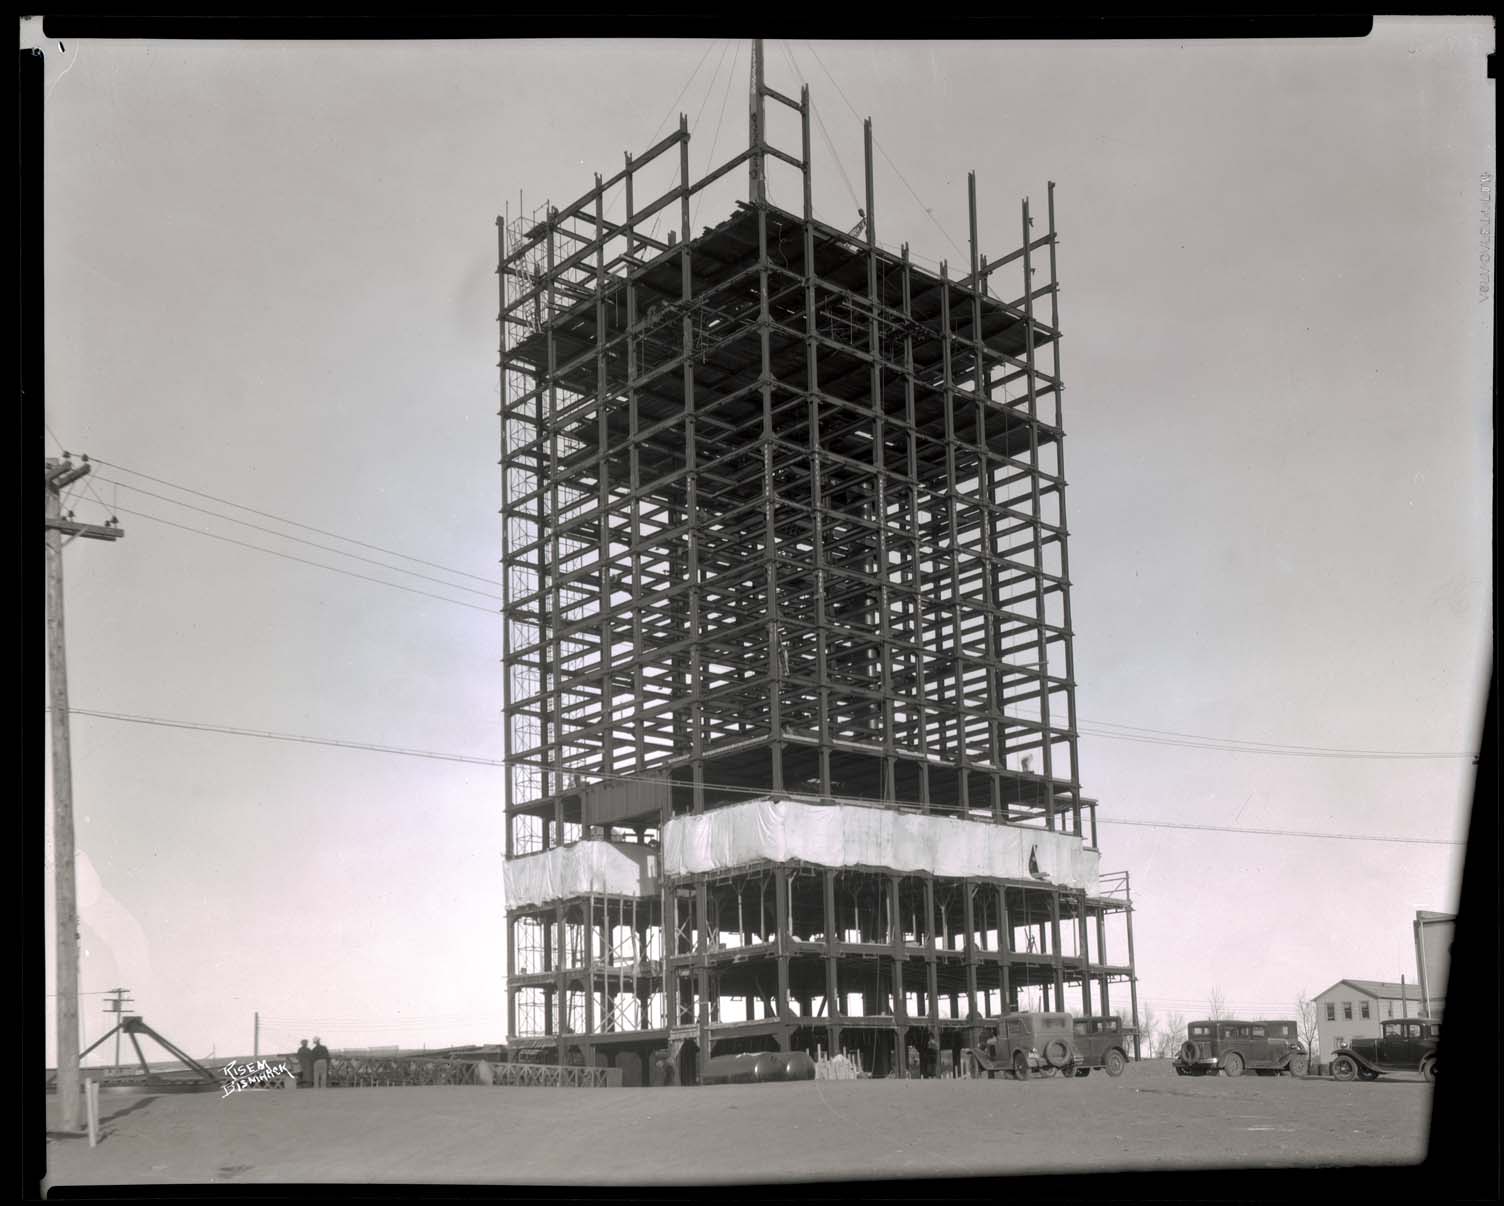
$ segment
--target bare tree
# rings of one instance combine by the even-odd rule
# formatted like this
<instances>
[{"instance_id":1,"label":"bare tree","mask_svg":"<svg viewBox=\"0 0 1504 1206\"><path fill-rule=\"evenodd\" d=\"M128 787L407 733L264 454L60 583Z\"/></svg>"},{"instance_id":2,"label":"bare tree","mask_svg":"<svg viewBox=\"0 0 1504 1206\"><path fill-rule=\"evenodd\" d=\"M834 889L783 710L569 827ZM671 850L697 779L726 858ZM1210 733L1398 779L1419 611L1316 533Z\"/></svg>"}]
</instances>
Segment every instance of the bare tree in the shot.
<instances>
[{"instance_id":1,"label":"bare tree","mask_svg":"<svg viewBox=\"0 0 1504 1206\"><path fill-rule=\"evenodd\" d=\"M1185 1039L1186 1023L1182 1014L1170 1012L1165 1018L1157 1036L1155 1054L1157 1058L1170 1058L1176 1053Z\"/></svg>"},{"instance_id":2,"label":"bare tree","mask_svg":"<svg viewBox=\"0 0 1504 1206\"><path fill-rule=\"evenodd\" d=\"M1214 987L1209 994L1207 1002L1207 1015L1209 1020L1219 1020L1227 1017L1226 1000L1225 995L1219 987Z\"/></svg>"},{"instance_id":3,"label":"bare tree","mask_svg":"<svg viewBox=\"0 0 1504 1206\"><path fill-rule=\"evenodd\" d=\"M1306 1048L1310 1062L1314 1067L1319 1061L1319 1051L1318 1005L1303 989L1297 999L1297 1015L1300 1036Z\"/></svg>"},{"instance_id":4,"label":"bare tree","mask_svg":"<svg viewBox=\"0 0 1504 1206\"><path fill-rule=\"evenodd\" d=\"M1156 1032L1158 1025L1158 1019L1152 1008L1146 1001L1140 1004L1139 1021L1140 1049L1145 1057L1154 1057L1156 1050ZM1128 1029L1132 1024L1131 1013L1123 1019L1124 1030Z\"/></svg>"}]
</instances>

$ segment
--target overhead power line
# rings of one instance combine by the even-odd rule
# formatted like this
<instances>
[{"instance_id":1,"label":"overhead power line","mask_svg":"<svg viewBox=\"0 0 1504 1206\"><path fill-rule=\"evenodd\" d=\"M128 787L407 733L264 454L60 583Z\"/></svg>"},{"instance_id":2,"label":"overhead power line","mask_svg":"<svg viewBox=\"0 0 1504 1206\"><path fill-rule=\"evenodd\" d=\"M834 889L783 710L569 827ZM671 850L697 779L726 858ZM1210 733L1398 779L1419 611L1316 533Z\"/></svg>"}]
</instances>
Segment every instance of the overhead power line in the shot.
<instances>
[{"instance_id":1,"label":"overhead power line","mask_svg":"<svg viewBox=\"0 0 1504 1206\"><path fill-rule=\"evenodd\" d=\"M71 714L153 726L217 733L304 744L327 746L502 768L509 766L557 773L557 769L517 760L512 762L434 751L282 733L71 707ZM1194 829L1257 836L1277 836L1427 845L1463 846L1465 842L1442 839L1348 833L1332 833L1278 829L1255 829L1102 817L1097 823L1168 829ZM706 782L705 787L755 796L768 796L768 789ZM632 775L572 770L567 773L586 779L633 781ZM885 803L917 807L923 806L920 802L898 800ZM885 802L844 796L860 803L880 804Z\"/></svg>"},{"instance_id":2,"label":"overhead power line","mask_svg":"<svg viewBox=\"0 0 1504 1206\"><path fill-rule=\"evenodd\" d=\"M261 546L128 508L118 507L118 511L210 538L219 540L248 549L287 559L354 578L478 611L491 615L498 615L498 609L489 608L337 567Z\"/></svg>"},{"instance_id":3,"label":"overhead power line","mask_svg":"<svg viewBox=\"0 0 1504 1206\"><path fill-rule=\"evenodd\" d=\"M96 456L90 458L93 462L199 497L309 531L354 545L499 587L502 582L367 542L265 511L158 477Z\"/></svg>"},{"instance_id":4,"label":"overhead power line","mask_svg":"<svg viewBox=\"0 0 1504 1206\"><path fill-rule=\"evenodd\" d=\"M243 526L282 539L296 542L336 555L350 558L394 572L400 573L489 599L499 604L501 599L482 590L368 557L324 544L205 508L124 482L101 476L99 480L218 519Z\"/></svg>"},{"instance_id":5,"label":"overhead power line","mask_svg":"<svg viewBox=\"0 0 1504 1206\"><path fill-rule=\"evenodd\" d=\"M1114 740L1234 753L1264 754L1271 756L1377 760L1453 760L1470 758L1475 755L1463 752L1385 750L1271 742L1168 730L1083 718L1078 721L1078 731L1084 735ZM288 540L474 594L500 603L495 597L462 584L445 581L225 515L102 475L100 480L214 517ZM134 510L109 506L95 493L99 505L112 512L117 510L248 548L381 585L495 614L491 609L393 583L266 548ZM98 457L94 463L110 465L144 479L282 522L441 569L446 572L491 582L460 570L413 558L378 545L356 541L257 508L209 495L174 482L120 466Z\"/></svg>"}]
</instances>

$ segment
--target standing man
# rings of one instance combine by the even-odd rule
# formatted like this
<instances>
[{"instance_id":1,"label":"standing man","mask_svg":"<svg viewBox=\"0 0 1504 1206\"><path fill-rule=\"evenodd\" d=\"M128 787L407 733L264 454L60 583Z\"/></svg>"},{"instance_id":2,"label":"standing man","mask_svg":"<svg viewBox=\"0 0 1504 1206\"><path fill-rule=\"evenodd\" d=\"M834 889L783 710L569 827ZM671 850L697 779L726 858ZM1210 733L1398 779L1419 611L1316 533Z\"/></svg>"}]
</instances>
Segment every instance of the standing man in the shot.
<instances>
[{"instance_id":1,"label":"standing man","mask_svg":"<svg viewBox=\"0 0 1504 1206\"><path fill-rule=\"evenodd\" d=\"M295 1054L299 1070L298 1084L303 1087L311 1087L313 1083L313 1054L308 1044L308 1040L305 1038L300 1041L300 1046Z\"/></svg>"},{"instance_id":2,"label":"standing man","mask_svg":"<svg viewBox=\"0 0 1504 1206\"><path fill-rule=\"evenodd\" d=\"M315 1088L328 1088L329 1051L323 1045L319 1036L315 1036L311 1054L313 1062L313 1083Z\"/></svg>"}]
</instances>

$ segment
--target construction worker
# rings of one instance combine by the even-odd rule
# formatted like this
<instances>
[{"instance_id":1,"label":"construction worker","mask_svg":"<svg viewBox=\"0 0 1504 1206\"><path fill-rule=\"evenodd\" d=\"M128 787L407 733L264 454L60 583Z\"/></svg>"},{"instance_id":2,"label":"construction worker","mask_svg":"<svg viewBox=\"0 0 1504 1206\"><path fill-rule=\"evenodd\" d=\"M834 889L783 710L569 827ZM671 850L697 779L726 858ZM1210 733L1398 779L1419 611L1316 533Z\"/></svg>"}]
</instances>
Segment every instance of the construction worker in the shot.
<instances>
[{"instance_id":1,"label":"construction worker","mask_svg":"<svg viewBox=\"0 0 1504 1206\"><path fill-rule=\"evenodd\" d=\"M299 1070L298 1084L303 1087L311 1087L313 1083L313 1076L314 1056L306 1038L302 1038L296 1054L296 1059Z\"/></svg>"}]
</instances>

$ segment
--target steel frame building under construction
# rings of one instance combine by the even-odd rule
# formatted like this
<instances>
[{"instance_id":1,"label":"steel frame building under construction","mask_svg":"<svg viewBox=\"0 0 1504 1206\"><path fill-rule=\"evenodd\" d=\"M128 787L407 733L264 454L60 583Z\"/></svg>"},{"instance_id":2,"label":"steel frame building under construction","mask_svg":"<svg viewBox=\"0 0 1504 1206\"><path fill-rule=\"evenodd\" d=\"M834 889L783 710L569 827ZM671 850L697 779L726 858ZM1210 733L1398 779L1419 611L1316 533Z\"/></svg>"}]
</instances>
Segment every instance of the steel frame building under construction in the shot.
<instances>
[{"instance_id":1,"label":"steel frame building under construction","mask_svg":"<svg viewBox=\"0 0 1504 1206\"><path fill-rule=\"evenodd\" d=\"M1126 984L1137 1016L1127 875L1098 876L1096 807L1079 782L1064 475L1054 184L1042 217L1023 201L1016 248L989 260L980 251L975 175L969 181L970 261L963 273L925 267L879 243L870 120L865 129L865 209L855 232L823 224L812 211L809 88L796 101L764 83L759 46L749 98L749 147L692 180L688 121L574 202L527 219L500 220L508 1043L547 1061L623 1066L627 1084L669 1072L690 1083L707 1055L759 1048L857 1050L873 1074L908 1074L908 1047L971 1045L979 1019L1018 1007L1021 992L1044 1007L1109 1012L1112 985ZM692 232L691 201L745 164L749 196L716 226ZM769 166L797 175L803 203L794 211L768 201ZM797 117L801 146L781 150L768 135L769 105Z\"/></svg>"}]
</instances>

